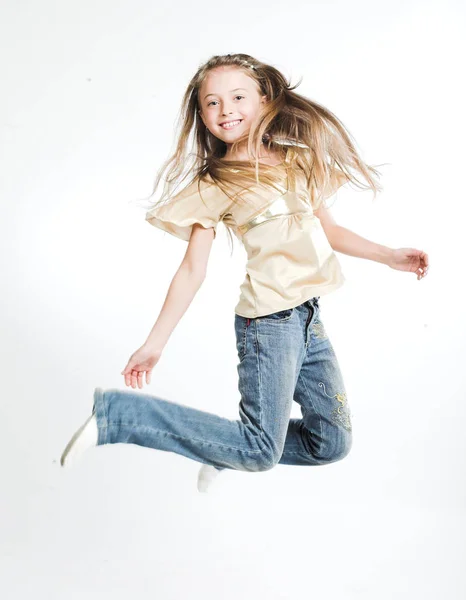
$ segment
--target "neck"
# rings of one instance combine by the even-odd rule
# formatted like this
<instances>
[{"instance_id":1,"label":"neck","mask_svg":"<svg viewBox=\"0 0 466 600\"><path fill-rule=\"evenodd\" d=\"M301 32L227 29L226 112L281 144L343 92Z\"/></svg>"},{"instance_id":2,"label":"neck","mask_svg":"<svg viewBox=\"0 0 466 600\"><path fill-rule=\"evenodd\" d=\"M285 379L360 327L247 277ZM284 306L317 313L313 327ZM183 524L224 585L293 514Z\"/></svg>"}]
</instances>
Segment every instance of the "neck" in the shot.
<instances>
[{"instance_id":1,"label":"neck","mask_svg":"<svg viewBox=\"0 0 466 600\"><path fill-rule=\"evenodd\" d=\"M227 149L224 157L226 160L237 161L245 161L249 159L247 149L247 145L245 144L241 146L233 153L231 149L232 145L227 143ZM263 143L261 143L259 153L259 159L263 153Z\"/></svg>"}]
</instances>

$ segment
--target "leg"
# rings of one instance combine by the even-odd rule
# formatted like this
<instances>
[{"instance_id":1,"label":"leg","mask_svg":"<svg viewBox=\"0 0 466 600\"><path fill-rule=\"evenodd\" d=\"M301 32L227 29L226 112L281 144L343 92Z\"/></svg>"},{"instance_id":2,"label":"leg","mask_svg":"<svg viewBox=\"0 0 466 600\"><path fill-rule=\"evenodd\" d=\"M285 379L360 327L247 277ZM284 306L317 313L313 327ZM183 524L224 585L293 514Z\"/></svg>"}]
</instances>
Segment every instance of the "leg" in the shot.
<instances>
[{"instance_id":1,"label":"leg","mask_svg":"<svg viewBox=\"0 0 466 600\"><path fill-rule=\"evenodd\" d=\"M98 427L98 444L129 443L177 453L211 466L249 471L265 470L273 467L278 461L283 452L296 381L302 359L301 348L295 342L298 327L291 308L263 319L247 319L235 314L235 329L240 360L238 366L240 399L239 406L239 420L230 420L208 412L135 391L108 390L96 389L94 395L94 406Z\"/></svg>"},{"instance_id":2,"label":"leg","mask_svg":"<svg viewBox=\"0 0 466 600\"><path fill-rule=\"evenodd\" d=\"M284 451L279 463L289 465L322 465L342 459L349 453L352 443L351 415L342 376L334 350L324 328L320 315L320 308L317 304L313 313L306 325L306 352L295 390L294 400L301 405L302 419L290 419Z\"/></svg>"}]
</instances>

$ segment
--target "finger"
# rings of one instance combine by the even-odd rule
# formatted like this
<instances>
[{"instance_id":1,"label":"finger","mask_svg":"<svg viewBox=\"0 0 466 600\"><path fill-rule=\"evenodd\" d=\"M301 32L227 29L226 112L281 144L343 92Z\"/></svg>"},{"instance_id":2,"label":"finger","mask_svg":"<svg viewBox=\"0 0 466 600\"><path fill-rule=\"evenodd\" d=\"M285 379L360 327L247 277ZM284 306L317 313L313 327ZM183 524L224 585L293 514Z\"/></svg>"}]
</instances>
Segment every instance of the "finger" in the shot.
<instances>
[{"instance_id":1,"label":"finger","mask_svg":"<svg viewBox=\"0 0 466 600\"><path fill-rule=\"evenodd\" d=\"M121 374L125 375L128 373L130 373L133 367L133 362L131 358L130 358L127 363Z\"/></svg>"},{"instance_id":2,"label":"finger","mask_svg":"<svg viewBox=\"0 0 466 600\"><path fill-rule=\"evenodd\" d=\"M125 384L128 386L130 383L130 379L132 367L132 363L131 360L129 360L125 368L122 373L123 373L125 381Z\"/></svg>"},{"instance_id":3,"label":"finger","mask_svg":"<svg viewBox=\"0 0 466 600\"><path fill-rule=\"evenodd\" d=\"M146 370L146 381L147 385L149 385L151 381L152 370L148 370L147 372Z\"/></svg>"},{"instance_id":4,"label":"finger","mask_svg":"<svg viewBox=\"0 0 466 600\"><path fill-rule=\"evenodd\" d=\"M140 371L138 374L137 378L138 380L138 385L139 389L142 389L143 385L143 379L144 371Z\"/></svg>"},{"instance_id":5,"label":"finger","mask_svg":"<svg viewBox=\"0 0 466 600\"><path fill-rule=\"evenodd\" d=\"M133 368L133 370L131 376L131 381L133 389L136 389L137 385L137 377L138 371Z\"/></svg>"}]
</instances>

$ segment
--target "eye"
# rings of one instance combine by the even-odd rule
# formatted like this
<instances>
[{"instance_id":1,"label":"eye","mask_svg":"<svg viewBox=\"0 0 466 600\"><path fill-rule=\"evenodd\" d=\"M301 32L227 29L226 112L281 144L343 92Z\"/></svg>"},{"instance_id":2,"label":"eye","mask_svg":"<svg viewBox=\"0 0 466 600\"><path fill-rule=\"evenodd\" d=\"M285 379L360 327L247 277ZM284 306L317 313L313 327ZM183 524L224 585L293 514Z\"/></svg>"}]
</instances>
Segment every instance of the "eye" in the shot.
<instances>
[{"instance_id":1,"label":"eye","mask_svg":"<svg viewBox=\"0 0 466 600\"><path fill-rule=\"evenodd\" d=\"M234 97L236 98L234 99L239 98L244 98L244 96L240 95L238 95ZM207 104L208 107L215 102L218 102L216 101L212 101Z\"/></svg>"}]
</instances>

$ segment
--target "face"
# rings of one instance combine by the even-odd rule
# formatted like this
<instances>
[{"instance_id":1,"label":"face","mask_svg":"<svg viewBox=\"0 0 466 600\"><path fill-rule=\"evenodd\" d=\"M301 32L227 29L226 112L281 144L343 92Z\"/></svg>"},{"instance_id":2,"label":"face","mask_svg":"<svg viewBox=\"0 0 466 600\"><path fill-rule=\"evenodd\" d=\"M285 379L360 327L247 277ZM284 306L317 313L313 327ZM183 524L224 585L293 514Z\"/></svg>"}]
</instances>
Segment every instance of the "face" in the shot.
<instances>
[{"instance_id":1,"label":"face","mask_svg":"<svg viewBox=\"0 0 466 600\"><path fill-rule=\"evenodd\" d=\"M200 115L207 129L214 135L228 144L232 143L243 134L247 133L254 121L258 118L262 106L266 101L266 96L261 96L257 83L242 70L234 67L219 67L209 72L201 86L199 92Z\"/></svg>"}]
</instances>

